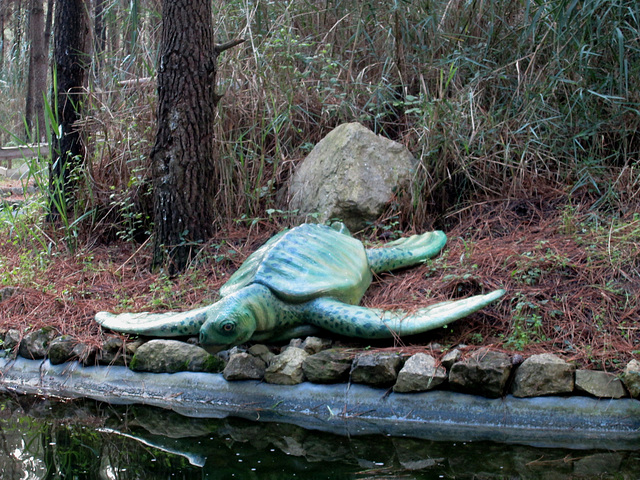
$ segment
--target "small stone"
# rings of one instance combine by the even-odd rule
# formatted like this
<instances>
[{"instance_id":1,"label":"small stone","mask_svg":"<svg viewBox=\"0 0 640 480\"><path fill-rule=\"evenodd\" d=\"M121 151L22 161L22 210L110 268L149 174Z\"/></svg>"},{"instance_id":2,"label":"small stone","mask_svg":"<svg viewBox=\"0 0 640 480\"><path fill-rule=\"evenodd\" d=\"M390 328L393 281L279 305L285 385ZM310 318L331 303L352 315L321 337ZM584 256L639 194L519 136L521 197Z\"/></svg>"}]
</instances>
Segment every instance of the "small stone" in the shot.
<instances>
[{"instance_id":1,"label":"small stone","mask_svg":"<svg viewBox=\"0 0 640 480\"><path fill-rule=\"evenodd\" d=\"M640 361L633 359L627 365L624 370L622 378L625 385L633 398L640 398Z\"/></svg>"},{"instance_id":2,"label":"small stone","mask_svg":"<svg viewBox=\"0 0 640 480\"><path fill-rule=\"evenodd\" d=\"M481 350L475 353L466 360L454 364L451 368L449 376L449 382L452 389L466 393L474 394L492 398L497 398L503 395L512 367L509 356L506 353Z\"/></svg>"},{"instance_id":3,"label":"small stone","mask_svg":"<svg viewBox=\"0 0 640 480\"><path fill-rule=\"evenodd\" d=\"M55 365L64 363L74 358L74 348L78 342L74 338L69 335L63 335L52 340L49 347L48 353L48 357L51 364Z\"/></svg>"},{"instance_id":4,"label":"small stone","mask_svg":"<svg viewBox=\"0 0 640 480\"><path fill-rule=\"evenodd\" d=\"M310 355L300 348L290 346L280 354L273 357L269 366L265 371L264 380L268 383L286 385L292 385L304 382L304 375L302 367L304 360Z\"/></svg>"},{"instance_id":5,"label":"small stone","mask_svg":"<svg viewBox=\"0 0 640 480\"><path fill-rule=\"evenodd\" d=\"M291 339L288 345L288 346L298 348L302 348L302 346L303 340L300 338L294 338L292 339Z\"/></svg>"},{"instance_id":6,"label":"small stone","mask_svg":"<svg viewBox=\"0 0 640 480\"><path fill-rule=\"evenodd\" d=\"M125 343L122 338L115 336L108 336L103 343L101 349L96 354L96 360L98 364L105 365L117 365L124 366L130 362L131 356L126 354Z\"/></svg>"},{"instance_id":7,"label":"small stone","mask_svg":"<svg viewBox=\"0 0 640 480\"><path fill-rule=\"evenodd\" d=\"M305 351L311 355L316 354L331 347L332 341L330 340L312 336L307 338L302 342L301 346Z\"/></svg>"},{"instance_id":8,"label":"small stone","mask_svg":"<svg viewBox=\"0 0 640 480\"><path fill-rule=\"evenodd\" d=\"M183 342L173 340L159 339L146 342L138 348L130 364L131 370L158 373L173 373L181 371L205 372L220 372L223 367L222 360L210 354L200 347Z\"/></svg>"},{"instance_id":9,"label":"small stone","mask_svg":"<svg viewBox=\"0 0 640 480\"><path fill-rule=\"evenodd\" d=\"M547 395L554 395L567 394L572 392L574 388L574 380L575 366L566 362L554 354L544 354L534 355L526 359L518 368L515 375L512 390L513 395L517 397L529 397Z\"/></svg>"},{"instance_id":10,"label":"small stone","mask_svg":"<svg viewBox=\"0 0 640 480\"><path fill-rule=\"evenodd\" d=\"M625 396L626 392L620 379L610 373L602 371L584 370L577 370L575 373L575 387L576 391L589 394L599 398L621 398Z\"/></svg>"},{"instance_id":11,"label":"small stone","mask_svg":"<svg viewBox=\"0 0 640 480\"><path fill-rule=\"evenodd\" d=\"M351 380L355 383L359 383L382 387L392 386L397 380L398 373L404 361L400 355L393 353L379 352L381 353L367 353L358 355L355 359L351 371Z\"/></svg>"},{"instance_id":12,"label":"small stone","mask_svg":"<svg viewBox=\"0 0 640 480\"><path fill-rule=\"evenodd\" d=\"M8 286L6 287L0 288L0 302L2 302L10 298L18 292L18 287Z\"/></svg>"},{"instance_id":13,"label":"small stone","mask_svg":"<svg viewBox=\"0 0 640 480\"><path fill-rule=\"evenodd\" d=\"M19 355L28 359L41 359L46 356L50 342L56 337L56 333L54 329L50 327L46 327L35 331L27 333L21 340L19 348Z\"/></svg>"},{"instance_id":14,"label":"small stone","mask_svg":"<svg viewBox=\"0 0 640 480\"><path fill-rule=\"evenodd\" d=\"M352 365L353 359L352 354L343 349L330 349L321 351L306 358L303 364L303 371L307 380L314 383L325 384L332 383L347 382Z\"/></svg>"},{"instance_id":15,"label":"small stone","mask_svg":"<svg viewBox=\"0 0 640 480\"><path fill-rule=\"evenodd\" d=\"M400 392L404 393L430 390L443 383L447 378L447 373L445 368L437 365L434 357L424 353L417 353L409 358L405 363L398 375L396 383L392 389L396 392Z\"/></svg>"},{"instance_id":16,"label":"small stone","mask_svg":"<svg viewBox=\"0 0 640 480\"><path fill-rule=\"evenodd\" d=\"M237 353L229 357L230 358L223 371L223 376L227 381L244 380L260 380L265 376L266 365L263 360L248 353Z\"/></svg>"},{"instance_id":17,"label":"small stone","mask_svg":"<svg viewBox=\"0 0 640 480\"><path fill-rule=\"evenodd\" d=\"M448 352L443 356L441 360L441 364L448 370L450 370L454 363L458 362L461 359L462 355L461 351L458 349L453 349Z\"/></svg>"},{"instance_id":18,"label":"small stone","mask_svg":"<svg viewBox=\"0 0 640 480\"><path fill-rule=\"evenodd\" d=\"M9 350L13 349L20 344L22 337L21 332L15 329L11 329L6 333L3 344L3 348Z\"/></svg>"},{"instance_id":19,"label":"small stone","mask_svg":"<svg viewBox=\"0 0 640 480\"><path fill-rule=\"evenodd\" d=\"M261 344L257 344L250 347L246 352L251 355L260 359L268 366L275 355L266 345Z\"/></svg>"},{"instance_id":20,"label":"small stone","mask_svg":"<svg viewBox=\"0 0 640 480\"><path fill-rule=\"evenodd\" d=\"M513 366L517 366L523 363L524 361L524 357L520 354L516 354L512 356L511 361Z\"/></svg>"}]
</instances>

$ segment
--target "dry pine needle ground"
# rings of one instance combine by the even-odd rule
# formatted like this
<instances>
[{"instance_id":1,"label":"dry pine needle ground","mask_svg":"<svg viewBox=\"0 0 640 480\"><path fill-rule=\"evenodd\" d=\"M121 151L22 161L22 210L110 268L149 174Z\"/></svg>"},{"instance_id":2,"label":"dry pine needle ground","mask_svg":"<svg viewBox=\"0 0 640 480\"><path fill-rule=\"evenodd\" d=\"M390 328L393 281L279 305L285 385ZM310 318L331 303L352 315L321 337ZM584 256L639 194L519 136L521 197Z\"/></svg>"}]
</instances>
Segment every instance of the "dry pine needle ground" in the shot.
<instances>
[{"instance_id":1,"label":"dry pine needle ground","mask_svg":"<svg viewBox=\"0 0 640 480\"><path fill-rule=\"evenodd\" d=\"M508 294L499 302L444 329L414 337L374 344L376 348L393 348L408 351L423 349L432 341L449 348L460 344L475 345L530 355L544 351L558 353L582 366L616 371L640 351L640 305L637 293L640 289L640 217L631 215L604 222L588 208L569 206L561 200L522 199L480 203L458 215L448 232L449 242L443 254L426 264L399 272L385 273L376 279L363 300L364 306L411 309L504 287ZM16 294L0 303L0 333L14 327L23 332L49 325L92 345L99 345L105 333L91 320L97 311L184 310L215 301L217 290L244 259L280 227L270 224L226 230L224 238L214 239L198 256L185 274L175 279L149 272L150 248L128 243L94 247L71 255L62 251L47 257L21 245L15 245L5 235L0 248L2 263L2 285L18 287Z\"/></svg>"}]
</instances>

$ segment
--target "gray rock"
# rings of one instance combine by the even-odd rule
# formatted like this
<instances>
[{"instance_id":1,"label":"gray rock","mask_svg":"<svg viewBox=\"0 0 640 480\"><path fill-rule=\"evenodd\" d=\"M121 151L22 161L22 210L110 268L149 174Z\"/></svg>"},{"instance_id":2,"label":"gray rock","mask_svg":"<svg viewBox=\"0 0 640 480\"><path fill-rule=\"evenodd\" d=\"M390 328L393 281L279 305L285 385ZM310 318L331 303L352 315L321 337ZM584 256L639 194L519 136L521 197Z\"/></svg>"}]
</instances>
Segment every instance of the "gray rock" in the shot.
<instances>
[{"instance_id":1,"label":"gray rock","mask_svg":"<svg viewBox=\"0 0 640 480\"><path fill-rule=\"evenodd\" d=\"M374 353L366 353L358 355L355 359L351 371L351 378L352 382L366 384L381 387L386 387L391 386L396 382L399 371L403 363L403 358L395 353L378 352Z\"/></svg>"},{"instance_id":2,"label":"gray rock","mask_svg":"<svg viewBox=\"0 0 640 480\"><path fill-rule=\"evenodd\" d=\"M330 339L324 339L317 337L312 336L308 337L302 342L301 347L311 355L316 354L321 351L325 350L331 347L332 343Z\"/></svg>"},{"instance_id":3,"label":"gray rock","mask_svg":"<svg viewBox=\"0 0 640 480\"><path fill-rule=\"evenodd\" d=\"M485 350L476 352L470 357L464 361L458 362L452 365L449 376L449 382L452 389L466 393L474 394L492 398L497 398L503 395L512 367L510 359L508 355L502 352L484 351Z\"/></svg>"},{"instance_id":4,"label":"gray rock","mask_svg":"<svg viewBox=\"0 0 640 480\"><path fill-rule=\"evenodd\" d=\"M568 363L557 356L552 354L545 353L545 354L534 355L528 358L517 368L514 380L512 391L513 395L517 397L531 397L535 396L567 394L572 392L574 388L574 380L575 366Z\"/></svg>"},{"instance_id":5,"label":"gray rock","mask_svg":"<svg viewBox=\"0 0 640 480\"><path fill-rule=\"evenodd\" d=\"M414 392L430 390L443 383L447 378L447 373L445 368L436 364L435 358L430 355L423 353L417 353L408 359L400 371L396 382L393 388L394 392Z\"/></svg>"},{"instance_id":6,"label":"gray rock","mask_svg":"<svg viewBox=\"0 0 640 480\"><path fill-rule=\"evenodd\" d=\"M621 398L625 396L626 392L621 380L614 375L610 373L602 371L582 370L575 371L575 390L579 392L587 393L599 398Z\"/></svg>"},{"instance_id":7,"label":"gray rock","mask_svg":"<svg viewBox=\"0 0 640 480\"><path fill-rule=\"evenodd\" d=\"M3 344L3 348L9 350L13 349L19 345L22 339L22 335L20 331L15 329L10 329L6 334L4 338Z\"/></svg>"},{"instance_id":8,"label":"gray rock","mask_svg":"<svg viewBox=\"0 0 640 480\"><path fill-rule=\"evenodd\" d=\"M18 292L18 288L16 287L8 286L6 287L0 288L0 302L2 302L10 298L16 293Z\"/></svg>"},{"instance_id":9,"label":"gray rock","mask_svg":"<svg viewBox=\"0 0 640 480\"><path fill-rule=\"evenodd\" d=\"M306 358L303 364L303 371L306 378L310 382L323 384L330 383L347 382L353 361L353 354L341 349L330 349L321 351Z\"/></svg>"},{"instance_id":10,"label":"gray rock","mask_svg":"<svg viewBox=\"0 0 640 480\"><path fill-rule=\"evenodd\" d=\"M404 188L408 187L416 161L405 146L375 134L358 123L348 123L337 127L318 143L303 162L299 165L292 178L289 190L290 200L288 208L299 211L301 215L314 215L320 223L334 218L341 219L350 230L357 231L364 227L367 222L376 220L395 195Z\"/></svg>"},{"instance_id":11,"label":"gray rock","mask_svg":"<svg viewBox=\"0 0 640 480\"><path fill-rule=\"evenodd\" d=\"M129 366L132 370L159 373L173 373L181 371L206 372L219 372L223 369L222 360L210 354L200 347L175 340L157 339L145 343L138 347Z\"/></svg>"},{"instance_id":12,"label":"gray rock","mask_svg":"<svg viewBox=\"0 0 640 480\"><path fill-rule=\"evenodd\" d=\"M461 359L462 355L461 351L458 349L453 349L447 353L443 356L441 360L441 364L448 370L450 370L454 363L458 362Z\"/></svg>"},{"instance_id":13,"label":"gray rock","mask_svg":"<svg viewBox=\"0 0 640 480\"><path fill-rule=\"evenodd\" d=\"M248 353L237 353L231 356L223 371L223 376L227 381L244 380L260 380L265 376L266 365L264 361L259 358Z\"/></svg>"},{"instance_id":14,"label":"gray rock","mask_svg":"<svg viewBox=\"0 0 640 480\"><path fill-rule=\"evenodd\" d=\"M70 360L78 358L78 354L83 350L77 348L78 344L78 341L70 335L61 335L63 336L54 338L49 345L49 350L47 354L52 365L58 365L67 362Z\"/></svg>"},{"instance_id":15,"label":"gray rock","mask_svg":"<svg viewBox=\"0 0 640 480\"><path fill-rule=\"evenodd\" d=\"M640 361L633 359L627 365L623 373L623 381L630 393L633 398L640 398Z\"/></svg>"},{"instance_id":16,"label":"gray rock","mask_svg":"<svg viewBox=\"0 0 640 480\"><path fill-rule=\"evenodd\" d=\"M304 360L310 355L302 349L295 347L289 347L280 354L274 357L265 372L264 379L267 383L286 385L292 385L304 382L304 375L302 367Z\"/></svg>"},{"instance_id":17,"label":"gray rock","mask_svg":"<svg viewBox=\"0 0 640 480\"><path fill-rule=\"evenodd\" d=\"M257 344L250 347L247 351L249 354L262 360L266 364L264 365L269 365L271 361L275 355L266 345L261 344Z\"/></svg>"},{"instance_id":18,"label":"gray rock","mask_svg":"<svg viewBox=\"0 0 640 480\"><path fill-rule=\"evenodd\" d=\"M98 364L105 365L119 365L123 366L129 364L136 348L140 346L140 342L131 343L125 344L125 342L122 338L115 336L108 336L104 342L103 342L101 350L96 355L96 360ZM132 354L129 348L129 346L135 346Z\"/></svg>"},{"instance_id":19,"label":"gray rock","mask_svg":"<svg viewBox=\"0 0 640 480\"><path fill-rule=\"evenodd\" d=\"M46 327L27 333L20 342L19 355L28 359L41 359L46 356L50 343L57 335L55 330L50 327Z\"/></svg>"}]
</instances>

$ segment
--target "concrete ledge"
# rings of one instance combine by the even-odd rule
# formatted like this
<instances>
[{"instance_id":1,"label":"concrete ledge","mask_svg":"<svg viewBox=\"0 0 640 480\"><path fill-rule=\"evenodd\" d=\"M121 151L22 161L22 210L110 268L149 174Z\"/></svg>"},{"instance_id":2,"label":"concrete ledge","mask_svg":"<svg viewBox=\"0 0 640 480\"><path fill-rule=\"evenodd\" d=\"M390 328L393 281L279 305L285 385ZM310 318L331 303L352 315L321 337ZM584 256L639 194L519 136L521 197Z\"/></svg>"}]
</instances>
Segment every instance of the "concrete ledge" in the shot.
<instances>
[{"instance_id":1,"label":"concrete ledge","mask_svg":"<svg viewBox=\"0 0 640 480\"><path fill-rule=\"evenodd\" d=\"M543 446L560 446L577 448L640 449L640 401L631 399L599 400L587 397L553 397L492 399L444 391L405 394L391 393L361 385L352 384L320 385L305 383L293 386L272 385L255 381L226 382L220 374L183 372L172 374L136 373L125 367L84 367L74 362L54 366L47 361L27 360L19 357L14 360L0 359L0 391L72 398L84 397L116 404L146 404L173 410L188 417L219 418L234 416L259 421L292 423L307 428L347 435L376 434L422 438L445 441L468 441L487 440Z\"/></svg>"}]
</instances>

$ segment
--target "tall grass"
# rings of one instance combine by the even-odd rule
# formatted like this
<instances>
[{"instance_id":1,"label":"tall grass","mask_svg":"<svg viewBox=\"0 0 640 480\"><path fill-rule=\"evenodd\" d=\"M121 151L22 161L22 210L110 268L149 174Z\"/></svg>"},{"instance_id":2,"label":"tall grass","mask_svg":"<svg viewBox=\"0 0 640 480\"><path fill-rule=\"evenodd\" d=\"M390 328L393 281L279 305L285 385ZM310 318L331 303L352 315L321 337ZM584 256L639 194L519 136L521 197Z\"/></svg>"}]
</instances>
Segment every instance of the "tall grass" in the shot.
<instances>
[{"instance_id":1,"label":"tall grass","mask_svg":"<svg viewBox=\"0 0 640 480\"><path fill-rule=\"evenodd\" d=\"M469 202L491 197L538 195L546 188L562 189L572 195L596 195L602 208L619 208L621 203L638 200L638 191L640 59L640 6L633 0L528 0L372 1L337 0L217 1L214 8L218 42L243 37L246 43L222 54L219 60L218 89L223 95L218 111L217 135L222 182L219 187L220 219L264 217L267 210L283 209L287 182L296 165L323 136L339 123L357 121L380 133L407 145L418 160L414 184L401 221L421 227ZM135 19L138 31L135 43L107 49L88 91L91 99L83 125L90 150L86 172L92 183L84 198L100 213L92 220L91 231L131 237L148 227L148 156L155 132L155 85L121 87L118 81L154 75L160 24L157 2L139 1ZM113 1L111 23L117 26L131 21L133 13L118 9Z\"/></svg>"}]
</instances>

